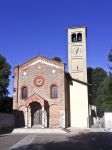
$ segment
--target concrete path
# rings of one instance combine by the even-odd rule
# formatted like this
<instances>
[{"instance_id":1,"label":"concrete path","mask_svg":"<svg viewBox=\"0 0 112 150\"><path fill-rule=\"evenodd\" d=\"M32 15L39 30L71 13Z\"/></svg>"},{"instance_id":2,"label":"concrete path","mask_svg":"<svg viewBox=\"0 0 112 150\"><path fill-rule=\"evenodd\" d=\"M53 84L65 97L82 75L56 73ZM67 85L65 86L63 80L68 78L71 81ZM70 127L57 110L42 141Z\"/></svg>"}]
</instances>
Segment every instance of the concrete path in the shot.
<instances>
[{"instance_id":1,"label":"concrete path","mask_svg":"<svg viewBox=\"0 0 112 150\"><path fill-rule=\"evenodd\" d=\"M40 134L55 134L53 133L58 134L64 134L67 132L65 130L61 129L56 129L46 128L42 129L30 128L24 129L26 128L16 128L18 129L14 129L12 133L13 134L17 133L18 134L24 134L22 133L30 134L28 133L33 134L37 134L35 133Z\"/></svg>"},{"instance_id":2,"label":"concrete path","mask_svg":"<svg viewBox=\"0 0 112 150\"><path fill-rule=\"evenodd\" d=\"M27 150L27 149L31 143L32 143L36 136L37 135L29 135L25 137L17 143L10 148L9 150Z\"/></svg>"},{"instance_id":3,"label":"concrete path","mask_svg":"<svg viewBox=\"0 0 112 150\"><path fill-rule=\"evenodd\" d=\"M11 147L17 143L22 139L28 135L26 134L14 134L16 135L12 134L3 134L1 135L0 136L0 150L7 150L11 148Z\"/></svg>"},{"instance_id":4,"label":"concrete path","mask_svg":"<svg viewBox=\"0 0 112 150\"><path fill-rule=\"evenodd\" d=\"M78 128L71 129L72 132L67 133L69 134L56 134L58 133L50 134L38 134L40 133L32 134L16 134L4 135L0 136L0 150L76 150L112 150L112 132L105 132L99 131L95 129L78 129Z\"/></svg>"}]
</instances>

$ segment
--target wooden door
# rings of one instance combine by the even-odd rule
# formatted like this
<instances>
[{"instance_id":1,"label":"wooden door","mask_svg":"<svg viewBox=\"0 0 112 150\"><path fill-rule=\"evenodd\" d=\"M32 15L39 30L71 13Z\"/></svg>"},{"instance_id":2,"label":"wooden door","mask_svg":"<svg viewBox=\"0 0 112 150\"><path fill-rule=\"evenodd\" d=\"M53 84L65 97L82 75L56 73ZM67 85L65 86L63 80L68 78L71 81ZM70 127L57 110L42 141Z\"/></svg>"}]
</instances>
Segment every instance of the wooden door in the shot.
<instances>
[{"instance_id":1,"label":"wooden door","mask_svg":"<svg viewBox=\"0 0 112 150\"><path fill-rule=\"evenodd\" d=\"M39 109L35 111L34 116L34 125L41 125L42 123L42 111L43 110Z\"/></svg>"}]
</instances>

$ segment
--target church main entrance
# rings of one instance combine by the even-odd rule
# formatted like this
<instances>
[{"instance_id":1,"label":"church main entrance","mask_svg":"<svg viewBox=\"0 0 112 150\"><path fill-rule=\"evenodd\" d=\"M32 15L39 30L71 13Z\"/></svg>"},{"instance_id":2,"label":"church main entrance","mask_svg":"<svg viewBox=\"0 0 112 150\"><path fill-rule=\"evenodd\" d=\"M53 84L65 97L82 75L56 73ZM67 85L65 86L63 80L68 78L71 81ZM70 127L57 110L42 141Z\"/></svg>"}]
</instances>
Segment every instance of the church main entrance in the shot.
<instances>
[{"instance_id":1,"label":"church main entrance","mask_svg":"<svg viewBox=\"0 0 112 150\"><path fill-rule=\"evenodd\" d=\"M37 126L37 127L42 125L42 108L40 104L41 103L36 102L32 102L31 104L30 102L31 114L31 126Z\"/></svg>"},{"instance_id":2,"label":"church main entrance","mask_svg":"<svg viewBox=\"0 0 112 150\"><path fill-rule=\"evenodd\" d=\"M38 95L34 95L32 96L28 99L25 102L25 106L26 106L24 110L26 111L24 111L25 123L25 128L32 127L38 128L42 128L49 127L49 106L48 102L39 96Z\"/></svg>"},{"instance_id":3,"label":"church main entrance","mask_svg":"<svg viewBox=\"0 0 112 150\"><path fill-rule=\"evenodd\" d=\"M42 110L40 109L38 110L36 110L34 114L34 118L32 117L34 121L33 120L34 124L35 125L41 125L42 123ZM32 115L33 117L33 114Z\"/></svg>"}]
</instances>

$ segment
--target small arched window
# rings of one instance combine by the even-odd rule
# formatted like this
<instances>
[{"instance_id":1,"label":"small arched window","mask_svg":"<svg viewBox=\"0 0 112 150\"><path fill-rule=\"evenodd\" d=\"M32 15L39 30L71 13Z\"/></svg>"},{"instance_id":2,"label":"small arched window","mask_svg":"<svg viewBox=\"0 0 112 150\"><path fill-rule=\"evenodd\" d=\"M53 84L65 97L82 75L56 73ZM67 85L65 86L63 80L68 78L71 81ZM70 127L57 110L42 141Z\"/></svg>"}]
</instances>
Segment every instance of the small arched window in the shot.
<instances>
[{"instance_id":1,"label":"small arched window","mask_svg":"<svg viewBox=\"0 0 112 150\"><path fill-rule=\"evenodd\" d=\"M77 41L76 38L76 34L74 32L71 37L72 42L76 42Z\"/></svg>"},{"instance_id":2,"label":"small arched window","mask_svg":"<svg viewBox=\"0 0 112 150\"><path fill-rule=\"evenodd\" d=\"M52 85L51 88L51 98L57 98L58 97L57 94L58 96L57 91L57 86L56 85Z\"/></svg>"},{"instance_id":3,"label":"small arched window","mask_svg":"<svg viewBox=\"0 0 112 150\"><path fill-rule=\"evenodd\" d=\"M82 41L82 35L83 34L79 33L77 35L77 40L78 42Z\"/></svg>"},{"instance_id":4,"label":"small arched window","mask_svg":"<svg viewBox=\"0 0 112 150\"><path fill-rule=\"evenodd\" d=\"M21 91L21 95L22 99L27 99L28 95L28 92L27 87L22 87Z\"/></svg>"}]
</instances>

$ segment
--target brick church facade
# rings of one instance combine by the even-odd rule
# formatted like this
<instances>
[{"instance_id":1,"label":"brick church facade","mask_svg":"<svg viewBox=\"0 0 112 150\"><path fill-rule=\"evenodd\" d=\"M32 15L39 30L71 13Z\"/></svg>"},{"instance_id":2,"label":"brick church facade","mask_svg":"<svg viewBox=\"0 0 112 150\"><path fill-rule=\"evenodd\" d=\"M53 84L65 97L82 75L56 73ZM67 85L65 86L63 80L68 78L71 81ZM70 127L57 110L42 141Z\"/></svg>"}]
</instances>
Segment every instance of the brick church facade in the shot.
<instances>
[{"instance_id":1,"label":"brick church facade","mask_svg":"<svg viewBox=\"0 0 112 150\"><path fill-rule=\"evenodd\" d=\"M16 114L16 125L18 126L33 127L33 126L45 128L45 127L58 128L62 128L71 126L78 127L82 126L83 127L87 127L88 108L87 95L87 86L85 82L74 78L72 78L72 74L70 72L68 73L65 72L65 65L63 62L55 61L56 60L46 58L42 56L38 56L30 60L25 63L15 67L14 70L14 90L13 105L13 109L17 111ZM81 70L77 73L82 73L85 72ZM77 117L79 117L79 121L75 121ZM82 61L82 57L78 57L80 58ZM82 107L84 108L79 108Z\"/></svg>"},{"instance_id":2,"label":"brick church facade","mask_svg":"<svg viewBox=\"0 0 112 150\"><path fill-rule=\"evenodd\" d=\"M33 59L19 66L15 67L15 71L14 86L18 91L19 92L14 95L14 108L24 112L24 116L26 115L25 113L27 113L27 119L26 126L30 127L34 125L37 125L45 127L65 127L65 92L65 67L64 63L45 58L41 56L38 56ZM19 82L16 81L20 80L19 81Z\"/></svg>"}]
</instances>

